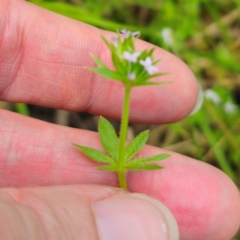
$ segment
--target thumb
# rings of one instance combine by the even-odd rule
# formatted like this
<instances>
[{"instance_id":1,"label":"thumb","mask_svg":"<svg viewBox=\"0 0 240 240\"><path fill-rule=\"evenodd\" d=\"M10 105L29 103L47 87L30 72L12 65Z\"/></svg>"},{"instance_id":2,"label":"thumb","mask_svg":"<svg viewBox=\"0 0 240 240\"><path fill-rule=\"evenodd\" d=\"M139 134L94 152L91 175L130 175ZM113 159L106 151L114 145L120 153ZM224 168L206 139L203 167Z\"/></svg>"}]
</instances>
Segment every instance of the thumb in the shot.
<instances>
[{"instance_id":1,"label":"thumb","mask_svg":"<svg viewBox=\"0 0 240 240\"><path fill-rule=\"evenodd\" d=\"M102 186L82 185L77 185L73 186L44 187L34 188L12 189L0 189L0 233L1 239L21 240L30 239L38 240L42 239L59 240L64 239L73 240L77 239L86 240L131 240L135 239L142 240L178 240L178 229L176 221L168 209L158 201L142 194L135 194L128 193L116 188Z\"/></svg>"}]
</instances>

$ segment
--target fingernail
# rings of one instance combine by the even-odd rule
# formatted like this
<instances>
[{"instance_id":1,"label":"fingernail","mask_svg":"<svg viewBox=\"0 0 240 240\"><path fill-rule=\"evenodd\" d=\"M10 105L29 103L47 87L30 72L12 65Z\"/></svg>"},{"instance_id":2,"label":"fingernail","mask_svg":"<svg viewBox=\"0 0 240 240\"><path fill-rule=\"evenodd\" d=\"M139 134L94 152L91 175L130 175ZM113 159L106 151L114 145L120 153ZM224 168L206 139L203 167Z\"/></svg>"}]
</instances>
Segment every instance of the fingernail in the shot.
<instances>
[{"instance_id":1,"label":"fingernail","mask_svg":"<svg viewBox=\"0 0 240 240\"><path fill-rule=\"evenodd\" d=\"M93 210L95 217L100 240L160 240L178 240L178 228L175 219L167 208L156 200L142 194L123 194L125 195L115 196L93 203Z\"/></svg>"},{"instance_id":2,"label":"fingernail","mask_svg":"<svg viewBox=\"0 0 240 240\"><path fill-rule=\"evenodd\" d=\"M193 109L189 115L189 116L194 114L199 111L200 107L201 108L204 98L204 96L202 88L200 84L198 82L198 98L194 108Z\"/></svg>"}]
</instances>

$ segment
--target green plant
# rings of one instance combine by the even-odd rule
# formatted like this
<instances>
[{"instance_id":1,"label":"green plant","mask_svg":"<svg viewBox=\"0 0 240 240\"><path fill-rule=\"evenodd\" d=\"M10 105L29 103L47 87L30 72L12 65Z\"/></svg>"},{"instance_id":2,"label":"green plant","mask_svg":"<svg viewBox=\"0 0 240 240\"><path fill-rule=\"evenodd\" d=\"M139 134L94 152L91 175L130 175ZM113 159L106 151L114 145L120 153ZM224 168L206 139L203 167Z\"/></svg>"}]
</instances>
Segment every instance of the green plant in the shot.
<instances>
[{"instance_id":1,"label":"green plant","mask_svg":"<svg viewBox=\"0 0 240 240\"><path fill-rule=\"evenodd\" d=\"M240 186L240 168L239 149L235 146L240 146L239 95L239 62L240 50L239 46L240 22L239 16L240 0L214 1L213 7L210 1L201 0L187 1L154 1L154 5L146 1L131 1L127 0L121 1L109 0L107 5L105 0L94 1L90 0L28 0L44 8L105 30L112 31L123 28L140 30L142 39L173 53L185 62L195 74L203 89L212 89L223 98L222 104L216 105L210 101L206 100L201 109L195 114L176 123L158 126L152 126L148 139L149 144L182 154L214 165L226 173ZM238 110L234 113L225 113L224 106L229 101L233 103ZM134 132L138 132L138 124L132 124L131 128Z\"/></svg>"},{"instance_id":2,"label":"green plant","mask_svg":"<svg viewBox=\"0 0 240 240\"><path fill-rule=\"evenodd\" d=\"M139 34L139 32L131 32L125 29L121 31L122 35L115 36L109 41L103 37L103 39L111 52L112 61L116 70L109 69L100 59L93 55L93 57L99 68L89 67L89 69L102 76L109 79L121 82L124 86L125 92L122 114L121 125L119 139L112 125L107 119L100 117L99 126L98 128L102 145L107 153L91 148L72 143L88 157L97 162L104 164L98 167L99 169L107 171L116 172L118 176L119 186L124 189L127 189L126 176L127 171L134 170L151 170L162 169L162 167L151 162L162 161L170 156L170 154L159 154L154 156L142 158L133 158L144 146L147 140L149 132L148 130L144 131L137 136L133 141L126 145L127 132L130 103L130 94L133 87L156 85L163 85L170 82L150 82L149 79L166 74L167 73L157 73L158 69L154 66L160 61L153 61L153 53L154 49L149 50L145 50L141 52L135 51L135 47L134 43L135 39Z\"/></svg>"}]
</instances>

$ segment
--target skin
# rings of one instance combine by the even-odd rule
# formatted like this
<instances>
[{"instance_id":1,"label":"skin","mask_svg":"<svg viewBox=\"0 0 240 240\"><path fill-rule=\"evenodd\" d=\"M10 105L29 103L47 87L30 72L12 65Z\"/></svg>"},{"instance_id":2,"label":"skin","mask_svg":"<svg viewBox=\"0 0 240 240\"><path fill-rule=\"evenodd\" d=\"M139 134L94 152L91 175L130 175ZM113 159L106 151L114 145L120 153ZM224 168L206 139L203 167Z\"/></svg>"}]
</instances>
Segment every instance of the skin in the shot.
<instances>
[{"instance_id":1,"label":"skin","mask_svg":"<svg viewBox=\"0 0 240 240\"><path fill-rule=\"evenodd\" d=\"M92 205L104 199L115 199L133 196L118 189L116 175L97 170L94 163L88 159L70 144L71 142L103 150L97 133L59 126L26 117L0 109L0 117L0 191L0 235L5 239L80 239L100 239L92 215ZM103 79L84 68L84 66L93 66L94 63L89 53L93 53L110 66L112 61L100 35L110 38L113 34L50 12L21 0L0 0L0 100L12 102L21 102L72 111L87 111L94 114L116 119L120 119L123 90L121 84ZM128 176L129 190L151 196L165 204L177 220L181 240L224 240L231 239L238 229L240 222L240 199L238 190L231 180L219 170L205 163L172 152L172 157L160 163L166 168L162 171L142 172L130 172ZM161 124L178 121L187 116L196 104L198 92L197 83L194 76L185 64L174 56L161 49L156 48L154 57L163 59L157 66L164 72L170 72L171 75L156 79L155 81L174 80L174 83L161 87L135 88L132 93L130 118L132 122ZM146 146L140 155L147 156L168 152L162 149ZM150 44L139 40L136 45L138 50L152 47ZM43 213L48 214L57 224L54 232L50 230L51 222ZM8 238L9 232L16 234ZM136 204L143 204L139 198ZM69 213L64 216L62 209ZM96 209L94 214L99 214ZM77 221L77 216L81 216ZM75 224L80 221L80 225Z\"/></svg>"}]
</instances>

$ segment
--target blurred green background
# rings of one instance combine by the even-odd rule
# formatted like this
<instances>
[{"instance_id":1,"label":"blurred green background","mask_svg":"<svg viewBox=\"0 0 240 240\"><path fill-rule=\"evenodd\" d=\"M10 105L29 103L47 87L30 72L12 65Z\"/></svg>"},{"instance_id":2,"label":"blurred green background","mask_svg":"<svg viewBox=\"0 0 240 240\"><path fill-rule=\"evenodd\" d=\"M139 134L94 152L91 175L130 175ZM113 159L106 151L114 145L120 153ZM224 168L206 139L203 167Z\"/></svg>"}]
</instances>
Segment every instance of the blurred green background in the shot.
<instances>
[{"instance_id":1,"label":"blurred green background","mask_svg":"<svg viewBox=\"0 0 240 240\"><path fill-rule=\"evenodd\" d=\"M144 129L151 129L150 136L147 143L181 153L211 164L223 170L239 187L240 183L240 55L240 0L150 0L146 1L142 0L53 0L28 0L42 7L66 16L111 31L124 28L135 31L141 30L141 38L171 52L187 63L194 73L203 89L204 103L198 112L177 123L164 125L131 124L129 128L129 137L134 136ZM98 117L85 113L70 113L60 110L56 110L21 104L4 104L4 107L23 114L64 125L95 130L97 129ZM119 127L119 122L112 121L117 131ZM239 236L233 239L240 239Z\"/></svg>"},{"instance_id":2,"label":"blurred green background","mask_svg":"<svg viewBox=\"0 0 240 240\"><path fill-rule=\"evenodd\" d=\"M131 124L129 128L130 135L134 135L146 128L150 128L151 132L148 143L157 146L181 153L211 164L223 170L239 187L240 183L240 65L240 0L147 0L124 0L120 1L111 0L29 0L42 7L74 19L111 31L124 28L131 30L141 30L141 38L167 50L171 52L187 63L194 73L203 89L204 102L200 110L195 114L177 123L159 126ZM69 113L57 110L55 123L96 130L97 118L86 113L71 116L69 121ZM36 110L33 106L28 106L21 104L15 104L15 111L38 118L37 111L46 115L53 114L50 110L40 108ZM81 122L77 125L73 125L73 120ZM115 123L116 129L119 123ZM47 120L48 118L38 117Z\"/></svg>"}]
</instances>

